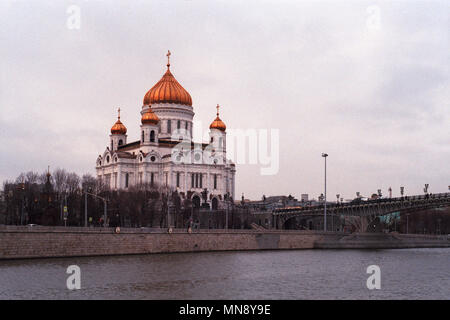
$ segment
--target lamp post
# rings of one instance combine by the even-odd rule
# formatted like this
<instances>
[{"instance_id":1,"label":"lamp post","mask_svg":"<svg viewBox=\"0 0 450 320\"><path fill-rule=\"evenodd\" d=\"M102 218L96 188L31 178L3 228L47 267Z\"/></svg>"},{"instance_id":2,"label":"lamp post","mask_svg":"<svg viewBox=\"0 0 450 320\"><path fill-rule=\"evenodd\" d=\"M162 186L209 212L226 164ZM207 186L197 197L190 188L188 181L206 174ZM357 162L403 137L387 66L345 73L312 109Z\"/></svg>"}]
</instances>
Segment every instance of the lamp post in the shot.
<instances>
[{"instance_id":1,"label":"lamp post","mask_svg":"<svg viewBox=\"0 0 450 320\"><path fill-rule=\"evenodd\" d=\"M226 214L225 229L228 230L228 221L229 205L229 192L228 194L227 192L225 201L226 203Z\"/></svg>"},{"instance_id":2,"label":"lamp post","mask_svg":"<svg viewBox=\"0 0 450 320\"><path fill-rule=\"evenodd\" d=\"M166 195L167 199L167 225L168 231L170 234L170 215L169 211L170 209L169 198L169 194L167 191Z\"/></svg>"},{"instance_id":3,"label":"lamp post","mask_svg":"<svg viewBox=\"0 0 450 320\"><path fill-rule=\"evenodd\" d=\"M424 187L424 194L427 195L428 194L428 190L429 184L425 184Z\"/></svg>"},{"instance_id":4,"label":"lamp post","mask_svg":"<svg viewBox=\"0 0 450 320\"><path fill-rule=\"evenodd\" d=\"M85 191L85 208L84 225L85 227L89 226L86 224L88 223L87 220L87 194Z\"/></svg>"},{"instance_id":5,"label":"lamp post","mask_svg":"<svg viewBox=\"0 0 450 320\"><path fill-rule=\"evenodd\" d=\"M88 194L95 197L100 199L103 200L104 204L104 227L106 227L107 217L107 202L106 198L101 197L95 194L85 191L86 196ZM85 205L85 219L87 219L87 208ZM87 225L86 221L85 220L85 225ZM85 199L87 199L86 197Z\"/></svg>"},{"instance_id":6,"label":"lamp post","mask_svg":"<svg viewBox=\"0 0 450 320\"><path fill-rule=\"evenodd\" d=\"M328 154L324 153L322 153L322 157L323 157L325 161L324 160L325 168L325 176L324 193L324 231L327 231L326 216L326 210L327 206L326 199L326 181L327 183L326 174L326 160L328 156Z\"/></svg>"},{"instance_id":7,"label":"lamp post","mask_svg":"<svg viewBox=\"0 0 450 320\"><path fill-rule=\"evenodd\" d=\"M406 214L407 221L406 226L406 232L408 235L409 231L409 227L408 229L409 223L409 218L408 220L409 216L409 212L408 214Z\"/></svg>"},{"instance_id":8,"label":"lamp post","mask_svg":"<svg viewBox=\"0 0 450 320\"><path fill-rule=\"evenodd\" d=\"M389 194L389 198L392 198L392 189L390 186L388 190Z\"/></svg>"}]
</instances>

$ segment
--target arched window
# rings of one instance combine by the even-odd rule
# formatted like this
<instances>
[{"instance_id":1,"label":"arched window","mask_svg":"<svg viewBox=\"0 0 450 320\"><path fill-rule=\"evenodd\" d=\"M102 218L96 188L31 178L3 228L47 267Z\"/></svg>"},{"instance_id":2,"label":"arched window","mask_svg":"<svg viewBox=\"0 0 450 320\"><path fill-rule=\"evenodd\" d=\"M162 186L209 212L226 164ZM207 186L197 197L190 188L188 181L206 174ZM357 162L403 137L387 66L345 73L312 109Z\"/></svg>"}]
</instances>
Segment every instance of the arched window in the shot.
<instances>
[{"instance_id":1,"label":"arched window","mask_svg":"<svg viewBox=\"0 0 450 320\"><path fill-rule=\"evenodd\" d=\"M141 139L143 143L144 141L144 131L142 131Z\"/></svg>"},{"instance_id":2,"label":"arched window","mask_svg":"<svg viewBox=\"0 0 450 320\"><path fill-rule=\"evenodd\" d=\"M123 140L121 138L118 143L119 146L123 144Z\"/></svg>"},{"instance_id":3,"label":"arched window","mask_svg":"<svg viewBox=\"0 0 450 320\"><path fill-rule=\"evenodd\" d=\"M150 133L150 142L155 142L155 133L153 129Z\"/></svg>"},{"instance_id":4,"label":"arched window","mask_svg":"<svg viewBox=\"0 0 450 320\"><path fill-rule=\"evenodd\" d=\"M177 129L180 129L181 127L181 122L179 119L177 122Z\"/></svg>"},{"instance_id":5,"label":"arched window","mask_svg":"<svg viewBox=\"0 0 450 320\"><path fill-rule=\"evenodd\" d=\"M129 173L126 173L125 176L125 188L128 188L129 184Z\"/></svg>"},{"instance_id":6,"label":"arched window","mask_svg":"<svg viewBox=\"0 0 450 320\"><path fill-rule=\"evenodd\" d=\"M170 133L171 133L171 122L170 118L167 122L167 132Z\"/></svg>"},{"instance_id":7,"label":"arched window","mask_svg":"<svg viewBox=\"0 0 450 320\"><path fill-rule=\"evenodd\" d=\"M111 148L109 149L113 150L113 140L111 140Z\"/></svg>"},{"instance_id":8,"label":"arched window","mask_svg":"<svg viewBox=\"0 0 450 320\"><path fill-rule=\"evenodd\" d=\"M188 121L186 121L185 124L185 130L188 130Z\"/></svg>"}]
</instances>

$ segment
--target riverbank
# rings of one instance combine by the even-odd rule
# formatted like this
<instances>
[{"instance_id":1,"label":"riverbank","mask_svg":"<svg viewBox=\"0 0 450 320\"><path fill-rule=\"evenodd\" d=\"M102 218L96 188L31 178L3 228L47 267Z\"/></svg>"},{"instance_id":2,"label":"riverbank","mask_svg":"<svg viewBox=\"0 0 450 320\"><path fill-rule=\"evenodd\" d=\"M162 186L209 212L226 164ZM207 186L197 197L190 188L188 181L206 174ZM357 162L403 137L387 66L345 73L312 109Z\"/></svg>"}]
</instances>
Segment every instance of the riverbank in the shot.
<instances>
[{"instance_id":1,"label":"riverbank","mask_svg":"<svg viewBox=\"0 0 450 320\"><path fill-rule=\"evenodd\" d=\"M115 233L113 228L33 227L0 226L0 259L12 259L37 258L91 256L139 254L190 252L264 250L311 249L366 249L425 248L450 247L450 240L447 236L400 234L378 234L374 233L350 234L331 232L275 230L196 230L190 234L183 230L175 230L170 234L160 229L121 229L120 233Z\"/></svg>"}]
</instances>

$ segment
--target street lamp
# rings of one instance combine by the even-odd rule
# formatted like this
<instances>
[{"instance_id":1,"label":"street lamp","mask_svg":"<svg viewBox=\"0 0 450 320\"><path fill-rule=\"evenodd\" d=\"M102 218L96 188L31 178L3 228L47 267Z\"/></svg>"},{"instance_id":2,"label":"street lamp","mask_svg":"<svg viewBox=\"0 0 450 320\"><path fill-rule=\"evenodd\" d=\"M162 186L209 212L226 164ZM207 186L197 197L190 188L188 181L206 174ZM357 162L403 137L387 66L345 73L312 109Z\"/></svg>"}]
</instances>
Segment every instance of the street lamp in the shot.
<instances>
[{"instance_id":1,"label":"street lamp","mask_svg":"<svg viewBox=\"0 0 450 320\"><path fill-rule=\"evenodd\" d=\"M91 195L92 196L100 199L103 200L104 204L104 227L106 227L107 217L107 199L99 196L90 192L85 191L86 196L87 195ZM85 218L87 218L87 206L85 206ZM86 222L85 220L85 224L86 226ZM87 199L86 197L85 199Z\"/></svg>"},{"instance_id":2,"label":"street lamp","mask_svg":"<svg viewBox=\"0 0 450 320\"><path fill-rule=\"evenodd\" d=\"M325 174L324 195L324 231L327 231L326 216L326 210L327 206L326 201L326 181L327 183L326 176L326 160L328 156L328 154L324 153L322 153L322 157L323 157L325 161L324 160L325 168Z\"/></svg>"},{"instance_id":3,"label":"street lamp","mask_svg":"<svg viewBox=\"0 0 450 320\"><path fill-rule=\"evenodd\" d=\"M410 214L408 212L406 215L407 220L406 227L406 232L408 235L409 231L408 227L409 225L409 219L408 219Z\"/></svg>"},{"instance_id":4,"label":"street lamp","mask_svg":"<svg viewBox=\"0 0 450 320\"><path fill-rule=\"evenodd\" d=\"M402 186L401 185L400 190L401 195L403 198L404 192L404 187Z\"/></svg>"},{"instance_id":5,"label":"street lamp","mask_svg":"<svg viewBox=\"0 0 450 320\"><path fill-rule=\"evenodd\" d=\"M85 197L85 215L84 219L85 221L84 226L87 227L88 225L88 213L87 200L88 192L91 192L92 190L92 188L88 186L86 191L86 187L84 191Z\"/></svg>"},{"instance_id":6,"label":"street lamp","mask_svg":"<svg viewBox=\"0 0 450 320\"><path fill-rule=\"evenodd\" d=\"M229 210L230 196L229 192L227 192L225 201L226 207L226 214L225 229L228 230L228 218Z\"/></svg>"},{"instance_id":7,"label":"street lamp","mask_svg":"<svg viewBox=\"0 0 450 320\"><path fill-rule=\"evenodd\" d=\"M429 184L425 184L424 190L425 196L428 192L428 190Z\"/></svg>"}]
</instances>

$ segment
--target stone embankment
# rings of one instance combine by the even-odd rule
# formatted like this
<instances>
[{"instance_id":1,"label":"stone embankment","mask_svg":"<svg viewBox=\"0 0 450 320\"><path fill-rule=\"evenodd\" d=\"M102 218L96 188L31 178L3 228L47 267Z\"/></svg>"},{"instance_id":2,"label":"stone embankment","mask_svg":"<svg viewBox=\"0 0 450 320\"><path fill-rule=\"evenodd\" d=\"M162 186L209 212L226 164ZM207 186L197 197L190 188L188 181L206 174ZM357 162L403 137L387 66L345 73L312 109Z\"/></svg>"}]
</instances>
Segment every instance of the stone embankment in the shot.
<instances>
[{"instance_id":1,"label":"stone embankment","mask_svg":"<svg viewBox=\"0 0 450 320\"><path fill-rule=\"evenodd\" d=\"M0 226L0 259L38 258L113 255L190 252L254 250L301 249L386 249L399 248L450 247L450 239L446 236L390 234L365 233L361 234L349 234L330 232L273 230L196 230L192 233L188 233L184 230L175 230L169 234L165 230L144 228L140 229L121 229L119 234L110 228L32 227Z\"/></svg>"}]
</instances>

